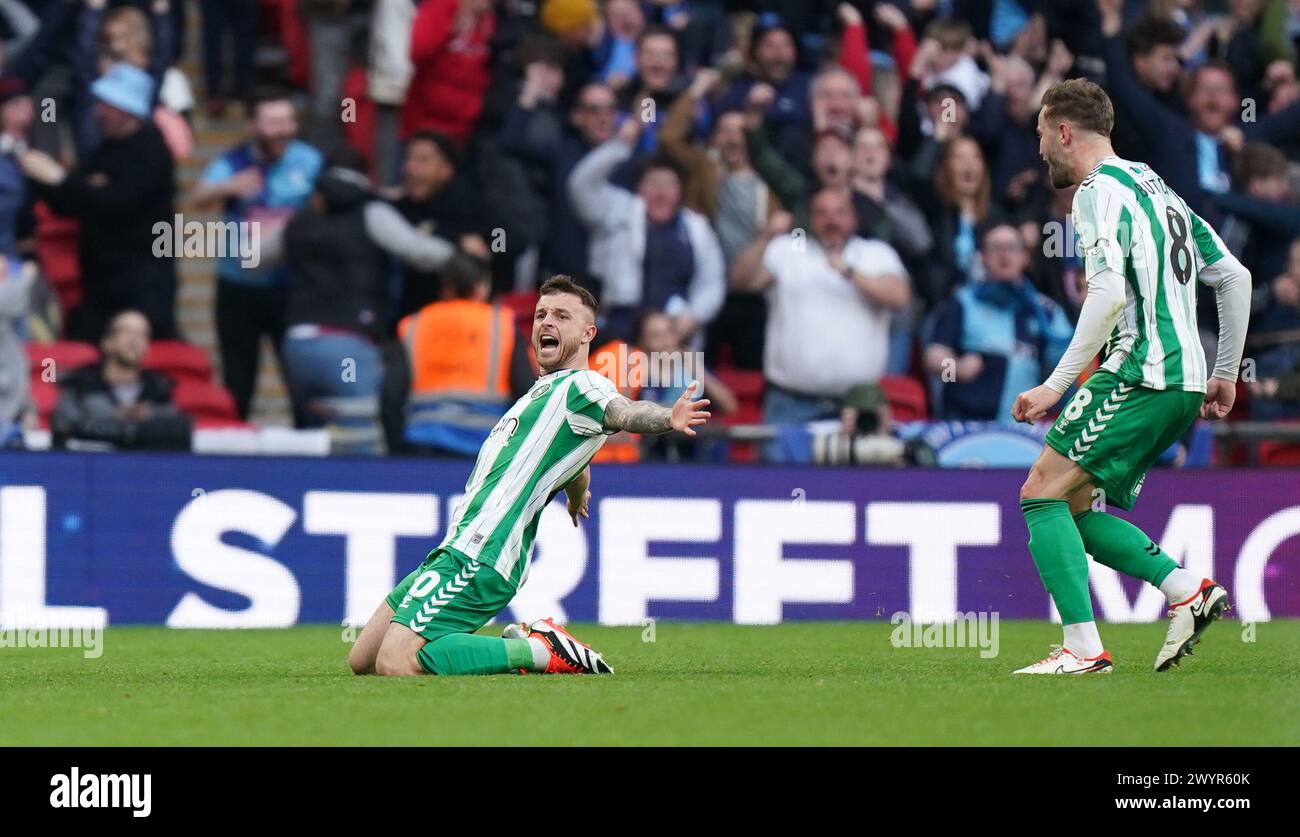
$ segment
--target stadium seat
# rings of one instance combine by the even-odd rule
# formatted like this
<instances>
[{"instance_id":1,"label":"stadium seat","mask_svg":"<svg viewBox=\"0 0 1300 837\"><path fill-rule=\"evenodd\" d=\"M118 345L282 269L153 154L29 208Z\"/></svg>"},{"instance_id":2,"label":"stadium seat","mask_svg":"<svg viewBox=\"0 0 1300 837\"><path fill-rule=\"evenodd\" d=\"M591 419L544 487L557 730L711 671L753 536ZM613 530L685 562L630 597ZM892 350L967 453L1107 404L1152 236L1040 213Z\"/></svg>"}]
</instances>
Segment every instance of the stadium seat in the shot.
<instances>
[{"instance_id":1,"label":"stadium seat","mask_svg":"<svg viewBox=\"0 0 1300 837\"><path fill-rule=\"evenodd\" d=\"M186 378L179 378L173 393L173 399L179 410L199 421L238 421L238 415L233 397L224 387L214 383Z\"/></svg>"},{"instance_id":2,"label":"stadium seat","mask_svg":"<svg viewBox=\"0 0 1300 837\"><path fill-rule=\"evenodd\" d=\"M30 398L37 410L40 428L49 428L49 420L57 404L59 396L59 389L57 384L43 380L39 375L34 375L30 381Z\"/></svg>"},{"instance_id":3,"label":"stadium seat","mask_svg":"<svg viewBox=\"0 0 1300 837\"><path fill-rule=\"evenodd\" d=\"M36 257L41 273L58 298L63 315L80 305L83 291L81 286L79 257L78 253L80 224L77 220L57 215L42 201L34 205L35 228L34 232Z\"/></svg>"},{"instance_id":4,"label":"stadium seat","mask_svg":"<svg viewBox=\"0 0 1300 837\"><path fill-rule=\"evenodd\" d=\"M24 344L29 360L29 372L34 381L41 378L48 360L53 362L56 377L60 371L70 371L85 365L97 362L100 356L98 349L92 344L73 341L58 341L46 343L35 342Z\"/></svg>"},{"instance_id":5,"label":"stadium seat","mask_svg":"<svg viewBox=\"0 0 1300 837\"><path fill-rule=\"evenodd\" d=\"M163 372L176 380L192 380L202 382L210 382L213 375L212 365L205 351L195 345L179 341L160 340L151 343L141 364L146 368Z\"/></svg>"},{"instance_id":6,"label":"stadium seat","mask_svg":"<svg viewBox=\"0 0 1300 837\"><path fill-rule=\"evenodd\" d=\"M535 292L521 293L516 292L501 295L496 302L513 313L516 325L523 331L526 336L531 337L531 322L537 304L538 296Z\"/></svg>"},{"instance_id":7,"label":"stadium seat","mask_svg":"<svg viewBox=\"0 0 1300 837\"><path fill-rule=\"evenodd\" d=\"M762 400L764 388L763 374L758 371L731 368L721 369L712 370L716 377L735 394L739 405L735 413L722 417L723 422L730 425L762 423Z\"/></svg>"},{"instance_id":8,"label":"stadium seat","mask_svg":"<svg viewBox=\"0 0 1300 837\"><path fill-rule=\"evenodd\" d=\"M762 404L764 385L763 374L758 371L730 368L712 369L714 375L735 394L738 404L736 412L722 417L722 423L728 425L761 423L763 419ZM727 459L732 462L756 462L758 458L758 447L754 442L730 440L727 449Z\"/></svg>"},{"instance_id":9,"label":"stadium seat","mask_svg":"<svg viewBox=\"0 0 1300 837\"><path fill-rule=\"evenodd\" d=\"M1261 441L1258 446L1257 452L1259 465L1269 467L1293 467L1300 466L1300 444L1288 442Z\"/></svg>"},{"instance_id":10,"label":"stadium seat","mask_svg":"<svg viewBox=\"0 0 1300 837\"><path fill-rule=\"evenodd\" d=\"M928 412L925 389L919 381L911 377L894 375L882 377L879 382L888 399L893 419L900 422L923 420L928 419Z\"/></svg>"}]
</instances>

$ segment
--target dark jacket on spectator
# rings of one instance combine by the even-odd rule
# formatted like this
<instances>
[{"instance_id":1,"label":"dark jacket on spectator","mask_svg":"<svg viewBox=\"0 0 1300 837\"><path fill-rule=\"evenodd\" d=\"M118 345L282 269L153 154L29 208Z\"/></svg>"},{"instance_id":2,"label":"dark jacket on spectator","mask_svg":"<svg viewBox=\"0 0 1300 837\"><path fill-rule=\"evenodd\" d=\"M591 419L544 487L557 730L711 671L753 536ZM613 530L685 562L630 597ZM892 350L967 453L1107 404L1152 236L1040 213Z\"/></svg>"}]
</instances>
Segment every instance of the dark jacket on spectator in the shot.
<instances>
[{"instance_id":1,"label":"dark jacket on spectator","mask_svg":"<svg viewBox=\"0 0 1300 837\"><path fill-rule=\"evenodd\" d=\"M372 338L379 338L389 325L389 307L387 303L386 254L368 235L366 221L366 206L373 198L367 189L342 179L321 177L315 187L326 205L323 213L310 208L295 214L284 230L284 254L290 266L290 275L287 325L309 324L340 329Z\"/></svg>"},{"instance_id":2,"label":"dark jacket on spectator","mask_svg":"<svg viewBox=\"0 0 1300 837\"><path fill-rule=\"evenodd\" d=\"M121 418L118 414L119 409L130 405L122 403L104 376L103 361L68 372L60 382L60 398L51 419L53 442L56 447L64 447L69 439L107 443L119 448L152 449L189 449L192 430L192 420L177 411L172 402L172 381L163 373L141 369L141 389L134 403L148 405L152 408L150 417L140 420Z\"/></svg>"},{"instance_id":3,"label":"dark jacket on spectator","mask_svg":"<svg viewBox=\"0 0 1300 837\"><path fill-rule=\"evenodd\" d=\"M561 113L552 107L541 105L530 110L516 105L507 114L501 137L501 148L507 153L543 170L545 177L546 196L551 210L541 254L541 266L548 272L566 274L581 280L587 279L588 234L586 228L578 218L568 197L566 184L574 167L591 149L578 135L566 127Z\"/></svg>"},{"instance_id":4,"label":"dark jacket on spectator","mask_svg":"<svg viewBox=\"0 0 1300 837\"><path fill-rule=\"evenodd\" d=\"M176 336L174 309L176 281L172 257L154 255L157 223L174 224L174 160L160 132L147 122L137 132L123 139L104 139L58 186L41 190L55 212L81 220L79 243L80 267L90 322L81 328L73 327L75 337L96 341L107 317L126 308L137 308L149 318L153 339L170 339Z\"/></svg>"}]
</instances>

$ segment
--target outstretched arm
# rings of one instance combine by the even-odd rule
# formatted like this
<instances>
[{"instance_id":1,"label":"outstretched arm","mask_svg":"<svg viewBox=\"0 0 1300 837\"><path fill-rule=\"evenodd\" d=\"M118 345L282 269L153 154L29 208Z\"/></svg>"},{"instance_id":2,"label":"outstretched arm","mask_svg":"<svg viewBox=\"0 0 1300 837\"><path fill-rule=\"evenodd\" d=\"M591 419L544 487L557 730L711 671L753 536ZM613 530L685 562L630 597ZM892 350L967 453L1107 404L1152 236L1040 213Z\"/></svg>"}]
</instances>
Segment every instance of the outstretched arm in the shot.
<instances>
[{"instance_id":1,"label":"outstretched arm","mask_svg":"<svg viewBox=\"0 0 1300 837\"><path fill-rule=\"evenodd\" d=\"M689 436L696 435L695 427L706 423L711 414L706 409L711 402L707 399L692 401L692 395L699 389L699 381L693 381L670 409L648 401L634 401L621 397L611 400L605 409L603 425L606 430L620 430L640 434L661 434L675 429Z\"/></svg>"}]
</instances>

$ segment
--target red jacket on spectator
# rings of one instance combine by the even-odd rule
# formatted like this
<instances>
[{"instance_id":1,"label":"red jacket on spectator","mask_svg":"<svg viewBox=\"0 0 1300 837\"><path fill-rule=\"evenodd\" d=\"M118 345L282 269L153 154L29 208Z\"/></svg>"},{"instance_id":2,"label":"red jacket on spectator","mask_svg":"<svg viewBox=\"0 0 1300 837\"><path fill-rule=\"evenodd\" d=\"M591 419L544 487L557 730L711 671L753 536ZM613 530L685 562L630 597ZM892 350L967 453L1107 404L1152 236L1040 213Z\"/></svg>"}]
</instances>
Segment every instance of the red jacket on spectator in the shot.
<instances>
[{"instance_id":1,"label":"red jacket on spectator","mask_svg":"<svg viewBox=\"0 0 1300 837\"><path fill-rule=\"evenodd\" d=\"M483 98L490 81L490 52L488 44L495 32L496 18L490 7L471 22L464 31L457 31L458 8L471 0L424 0L418 8L412 30L410 53L414 72L401 114L401 136L405 139L418 130L442 131L463 143L467 141L482 108Z\"/></svg>"}]
</instances>

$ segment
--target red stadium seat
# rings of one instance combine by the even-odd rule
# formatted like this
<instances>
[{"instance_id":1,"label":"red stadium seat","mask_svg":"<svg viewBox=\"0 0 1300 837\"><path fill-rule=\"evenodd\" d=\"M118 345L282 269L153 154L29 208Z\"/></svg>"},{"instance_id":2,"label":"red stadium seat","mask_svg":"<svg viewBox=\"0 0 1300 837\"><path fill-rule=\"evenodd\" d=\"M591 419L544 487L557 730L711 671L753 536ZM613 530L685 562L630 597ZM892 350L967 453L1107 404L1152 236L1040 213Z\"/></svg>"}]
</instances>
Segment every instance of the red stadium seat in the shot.
<instances>
[{"instance_id":1,"label":"red stadium seat","mask_svg":"<svg viewBox=\"0 0 1300 837\"><path fill-rule=\"evenodd\" d=\"M727 387L732 390L738 401L737 411L733 414L721 417L725 425L762 423L762 399L764 387L763 374L758 371L730 368L732 369L713 369L713 374Z\"/></svg>"},{"instance_id":2,"label":"red stadium seat","mask_svg":"<svg viewBox=\"0 0 1300 837\"><path fill-rule=\"evenodd\" d=\"M524 333L530 337L532 328L531 322L539 296L534 292L526 293L508 293L500 296L497 303L513 312L516 324Z\"/></svg>"},{"instance_id":3,"label":"red stadium seat","mask_svg":"<svg viewBox=\"0 0 1300 837\"><path fill-rule=\"evenodd\" d=\"M216 418L208 417L199 417L195 419L195 429L201 430L218 429L255 429L254 425L235 419Z\"/></svg>"},{"instance_id":4,"label":"red stadium seat","mask_svg":"<svg viewBox=\"0 0 1300 837\"><path fill-rule=\"evenodd\" d=\"M42 274L58 298L61 309L65 315L80 304L83 292L81 284L78 252L80 225L78 220L54 214L44 202L37 202L34 207L35 227L34 231L36 258Z\"/></svg>"},{"instance_id":5,"label":"red stadium seat","mask_svg":"<svg viewBox=\"0 0 1300 837\"><path fill-rule=\"evenodd\" d=\"M177 381L188 380L207 382L211 380L213 374L212 365L206 353L201 348L185 342L160 340L151 343L141 364L146 368L164 372Z\"/></svg>"},{"instance_id":6,"label":"red stadium seat","mask_svg":"<svg viewBox=\"0 0 1300 837\"><path fill-rule=\"evenodd\" d=\"M71 371L82 366L97 362L100 356L98 349L92 344L73 341L57 341L46 343L31 342L25 346L29 361L29 373L34 380L41 378L49 363L53 362L53 369L55 377L62 372Z\"/></svg>"},{"instance_id":7,"label":"red stadium seat","mask_svg":"<svg viewBox=\"0 0 1300 837\"><path fill-rule=\"evenodd\" d=\"M1258 462L1259 466L1284 467L1293 467L1300 466L1300 444L1295 443L1263 441L1258 444Z\"/></svg>"},{"instance_id":8,"label":"red stadium seat","mask_svg":"<svg viewBox=\"0 0 1300 837\"><path fill-rule=\"evenodd\" d=\"M924 420L928 418L928 412L925 388L920 382L913 378L905 376L893 375L881 377L879 384L886 394L894 421L907 421Z\"/></svg>"},{"instance_id":9,"label":"red stadium seat","mask_svg":"<svg viewBox=\"0 0 1300 837\"><path fill-rule=\"evenodd\" d=\"M38 374L30 379L30 397L37 410L40 428L49 428L49 420L57 404L59 396L59 389L57 384L44 380Z\"/></svg>"},{"instance_id":10,"label":"red stadium seat","mask_svg":"<svg viewBox=\"0 0 1300 837\"><path fill-rule=\"evenodd\" d=\"M179 378L173 393L173 399L179 410L199 421L211 420L224 421L238 421L238 416L233 396L223 387L214 383L186 378Z\"/></svg>"},{"instance_id":11,"label":"red stadium seat","mask_svg":"<svg viewBox=\"0 0 1300 837\"><path fill-rule=\"evenodd\" d=\"M728 425L761 423L763 419L762 408L762 398L764 386L764 379L762 373L757 371L729 368L720 368L711 370L716 377L735 394L738 403L736 413L721 417L722 423ZM728 459L732 462L756 462L758 458L758 448L754 442L732 440L728 447Z\"/></svg>"}]
</instances>

